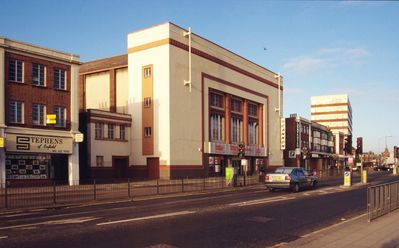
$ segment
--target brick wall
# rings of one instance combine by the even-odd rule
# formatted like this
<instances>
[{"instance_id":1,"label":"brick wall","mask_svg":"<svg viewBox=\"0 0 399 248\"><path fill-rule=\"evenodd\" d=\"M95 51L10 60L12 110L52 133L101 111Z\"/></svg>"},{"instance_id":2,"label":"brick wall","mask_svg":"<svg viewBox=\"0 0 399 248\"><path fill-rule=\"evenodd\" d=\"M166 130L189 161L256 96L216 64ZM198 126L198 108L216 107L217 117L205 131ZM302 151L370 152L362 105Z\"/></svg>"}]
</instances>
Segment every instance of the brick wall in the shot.
<instances>
[{"instance_id":1,"label":"brick wall","mask_svg":"<svg viewBox=\"0 0 399 248\"><path fill-rule=\"evenodd\" d=\"M5 95L6 125L11 126L17 126L52 129L70 130L71 126L71 66L68 65L34 57L6 52L5 71L5 80L6 84L5 89ZM53 127L53 125L41 127L32 125L32 103L45 104L47 110L47 114L53 113L54 106L66 107L66 128ZM8 102L12 100L20 101L24 102L24 124L17 124L9 123L8 116ZM24 81L23 83L8 82L9 63L9 59L17 59L23 61L24 65L23 75ZM46 66L46 87L34 86L32 83L32 67L33 63L41 64ZM54 68L64 69L66 72L66 90L58 90L54 89Z\"/></svg>"}]
</instances>

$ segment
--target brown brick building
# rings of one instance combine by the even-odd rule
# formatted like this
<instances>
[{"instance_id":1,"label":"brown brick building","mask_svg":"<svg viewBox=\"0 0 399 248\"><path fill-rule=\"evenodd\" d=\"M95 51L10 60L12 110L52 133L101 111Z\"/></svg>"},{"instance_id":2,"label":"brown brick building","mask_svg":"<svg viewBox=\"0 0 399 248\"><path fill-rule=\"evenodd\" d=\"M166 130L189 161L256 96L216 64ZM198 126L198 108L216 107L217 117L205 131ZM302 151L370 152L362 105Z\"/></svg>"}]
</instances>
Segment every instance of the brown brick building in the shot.
<instances>
[{"instance_id":1,"label":"brown brick building","mask_svg":"<svg viewBox=\"0 0 399 248\"><path fill-rule=\"evenodd\" d=\"M0 184L7 180L13 183L42 180L56 180L69 181L69 184L77 184L79 179L78 146L74 139L78 132L78 77L79 57L75 55L56 51L33 45L4 38L0 38L0 95L2 100L0 104L0 136L3 141L3 147L0 147ZM48 115L55 115L55 123L50 125L47 121Z\"/></svg>"}]
</instances>

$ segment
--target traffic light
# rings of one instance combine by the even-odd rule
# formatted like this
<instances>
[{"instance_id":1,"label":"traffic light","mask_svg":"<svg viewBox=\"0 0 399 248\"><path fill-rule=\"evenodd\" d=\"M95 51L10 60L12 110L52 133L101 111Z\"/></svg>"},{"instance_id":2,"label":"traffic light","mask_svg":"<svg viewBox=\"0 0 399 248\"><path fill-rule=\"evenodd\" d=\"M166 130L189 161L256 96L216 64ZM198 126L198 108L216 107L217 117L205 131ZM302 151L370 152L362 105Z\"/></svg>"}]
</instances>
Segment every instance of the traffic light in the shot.
<instances>
[{"instance_id":1,"label":"traffic light","mask_svg":"<svg viewBox=\"0 0 399 248\"><path fill-rule=\"evenodd\" d=\"M243 144L239 144L238 155L239 158L241 158L245 157L245 145Z\"/></svg>"},{"instance_id":2,"label":"traffic light","mask_svg":"<svg viewBox=\"0 0 399 248\"><path fill-rule=\"evenodd\" d=\"M356 154L362 154L363 152L363 150L362 137L358 137L357 139L357 143Z\"/></svg>"},{"instance_id":3,"label":"traffic light","mask_svg":"<svg viewBox=\"0 0 399 248\"><path fill-rule=\"evenodd\" d=\"M399 147L395 146L394 147L394 158L398 158L399 160Z\"/></svg>"},{"instance_id":4,"label":"traffic light","mask_svg":"<svg viewBox=\"0 0 399 248\"><path fill-rule=\"evenodd\" d=\"M347 135L349 136L345 137L344 142L344 151L348 154L352 154L352 135Z\"/></svg>"}]
</instances>

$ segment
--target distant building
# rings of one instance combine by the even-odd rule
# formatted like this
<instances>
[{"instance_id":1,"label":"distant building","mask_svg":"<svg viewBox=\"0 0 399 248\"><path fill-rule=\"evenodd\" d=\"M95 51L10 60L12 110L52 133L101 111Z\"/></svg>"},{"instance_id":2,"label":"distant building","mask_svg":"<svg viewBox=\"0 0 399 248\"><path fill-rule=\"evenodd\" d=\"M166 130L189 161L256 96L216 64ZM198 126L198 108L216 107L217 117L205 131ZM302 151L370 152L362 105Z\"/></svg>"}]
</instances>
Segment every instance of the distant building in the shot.
<instances>
[{"instance_id":1,"label":"distant building","mask_svg":"<svg viewBox=\"0 0 399 248\"><path fill-rule=\"evenodd\" d=\"M325 170L335 165L337 156L334 152L334 138L332 132L327 127L314 122L312 122L295 114L291 114L289 118L286 118L286 148L284 152L284 156L285 166L290 166L303 167L309 170Z\"/></svg>"},{"instance_id":2,"label":"distant building","mask_svg":"<svg viewBox=\"0 0 399 248\"><path fill-rule=\"evenodd\" d=\"M79 184L79 155L78 144L74 139L81 134L77 131L79 126L78 112L79 82L78 77L79 63L79 56L0 37L0 137L3 141L0 147L0 185L7 181L14 184L54 180L59 180L75 184ZM47 114L53 114L57 117L54 124L47 123Z\"/></svg>"},{"instance_id":3,"label":"distant building","mask_svg":"<svg viewBox=\"0 0 399 248\"><path fill-rule=\"evenodd\" d=\"M335 134L341 132L346 136L352 134L352 110L349 98L347 94L337 95L315 96L311 97L311 121L321 124L328 127Z\"/></svg>"}]
</instances>

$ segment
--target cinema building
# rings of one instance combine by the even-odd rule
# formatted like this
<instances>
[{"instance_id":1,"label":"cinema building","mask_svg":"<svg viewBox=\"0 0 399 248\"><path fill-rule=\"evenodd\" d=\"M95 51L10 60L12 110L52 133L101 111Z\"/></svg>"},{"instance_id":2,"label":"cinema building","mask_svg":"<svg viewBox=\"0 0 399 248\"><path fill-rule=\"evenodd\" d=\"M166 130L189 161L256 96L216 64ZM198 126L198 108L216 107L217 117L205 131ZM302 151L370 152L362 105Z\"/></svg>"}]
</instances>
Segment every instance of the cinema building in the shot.
<instances>
[{"instance_id":1,"label":"cinema building","mask_svg":"<svg viewBox=\"0 0 399 248\"><path fill-rule=\"evenodd\" d=\"M129 177L155 178L171 178L213 176L223 176L225 166L237 167L239 172L256 173L262 167L283 166L281 114L283 108L282 99L282 77L275 73L244 58L204 38L171 23L165 23L160 25L128 34L127 41L127 54L87 63L84 71L81 71L81 111L89 115L99 115L101 110L101 117L89 118L86 127L87 140L97 141L96 149L89 145L85 146L91 158L85 161L90 172L104 170L103 176L114 176L120 165L115 166L114 157L121 157L128 160L123 167ZM242 159L238 156L239 144L244 144L245 154ZM125 126L123 134L126 140L122 140L118 130L121 125ZM244 158L247 166L241 165Z\"/></svg>"},{"instance_id":2,"label":"cinema building","mask_svg":"<svg viewBox=\"0 0 399 248\"><path fill-rule=\"evenodd\" d=\"M78 81L79 57L73 54L60 52L29 44L0 37L0 172L0 184L4 185L6 181L14 184L33 182L60 180L70 184L77 184L79 179L79 166L78 159L79 155L77 141L82 138L78 130ZM54 124L48 124L47 119L48 114L55 115Z\"/></svg>"}]
</instances>

